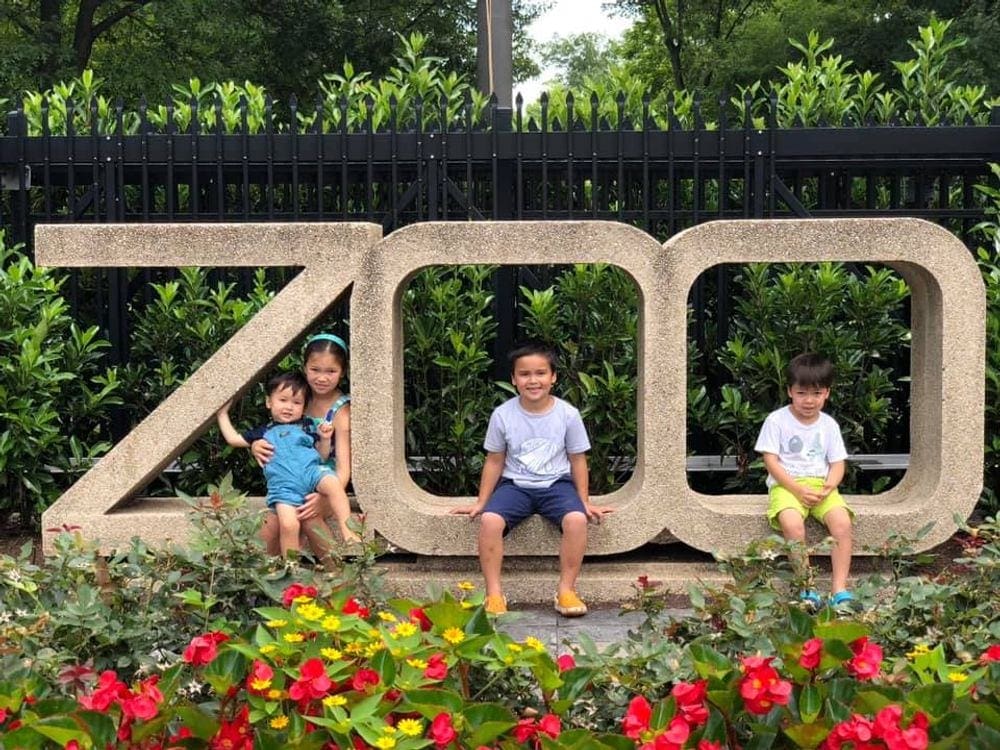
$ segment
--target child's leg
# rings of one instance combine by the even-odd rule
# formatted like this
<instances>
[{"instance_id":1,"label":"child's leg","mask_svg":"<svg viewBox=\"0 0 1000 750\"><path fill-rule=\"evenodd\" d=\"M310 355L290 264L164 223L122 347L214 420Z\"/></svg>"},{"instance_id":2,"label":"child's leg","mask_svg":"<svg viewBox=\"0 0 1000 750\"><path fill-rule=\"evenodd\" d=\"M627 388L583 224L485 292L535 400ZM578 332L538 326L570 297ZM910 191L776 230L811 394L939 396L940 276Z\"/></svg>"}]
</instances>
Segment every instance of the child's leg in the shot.
<instances>
[{"instance_id":1,"label":"child's leg","mask_svg":"<svg viewBox=\"0 0 1000 750\"><path fill-rule=\"evenodd\" d=\"M283 555L290 551L296 551L300 549L299 545L300 523L298 519L296 507L288 504L279 502L274 507L278 521L280 550Z\"/></svg>"},{"instance_id":2,"label":"child's leg","mask_svg":"<svg viewBox=\"0 0 1000 750\"><path fill-rule=\"evenodd\" d=\"M502 596L501 577L503 558L503 534L506 527L506 522L503 516L492 512L484 512L480 517L480 526L478 540L478 550L480 563L486 589L486 595Z\"/></svg>"},{"instance_id":3,"label":"child's leg","mask_svg":"<svg viewBox=\"0 0 1000 750\"><path fill-rule=\"evenodd\" d=\"M349 500L344 489L335 475L327 474L316 484L316 490L324 496L327 505L337 522L339 530L345 542L351 543L362 542L361 537L348 527L348 522L350 515L350 507Z\"/></svg>"},{"instance_id":4,"label":"child's leg","mask_svg":"<svg viewBox=\"0 0 1000 750\"><path fill-rule=\"evenodd\" d=\"M587 517L585 513L573 511L564 515L561 525L562 535L559 552L560 568L560 574L558 588L559 593L575 591L577 579L581 571L587 543Z\"/></svg>"},{"instance_id":5,"label":"child's leg","mask_svg":"<svg viewBox=\"0 0 1000 750\"><path fill-rule=\"evenodd\" d=\"M849 574L852 554L852 524L850 515L846 507L841 506L832 508L824 515L822 519L835 543L831 555L832 576L831 585L831 593L836 594L847 589L847 579Z\"/></svg>"},{"instance_id":6,"label":"child's leg","mask_svg":"<svg viewBox=\"0 0 1000 750\"><path fill-rule=\"evenodd\" d=\"M786 508L777 514L777 521L782 535L786 540L805 544L805 519L799 510L792 508ZM794 550L789 557L793 566L800 575L807 575L809 568L809 562L808 555L800 550Z\"/></svg>"},{"instance_id":7,"label":"child's leg","mask_svg":"<svg viewBox=\"0 0 1000 750\"><path fill-rule=\"evenodd\" d=\"M302 529L312 551L316 558L329 568L333 561L332 550L332 538L330 529L323 519L314 517L302 522Z\"/></svg>"},{"instance_id":8,"label":"child's leg","mask_svg":"<svg viewBox=\"0 0 1000 750\"><path fill-rule=\"evenodd\" d=\"M259 533L259 537L263 544L267 555L277 556L281 553L279 535L279 527L277 514L273 510L269 509L267 513L263 524Z\"/></svg>"}]
</instances>

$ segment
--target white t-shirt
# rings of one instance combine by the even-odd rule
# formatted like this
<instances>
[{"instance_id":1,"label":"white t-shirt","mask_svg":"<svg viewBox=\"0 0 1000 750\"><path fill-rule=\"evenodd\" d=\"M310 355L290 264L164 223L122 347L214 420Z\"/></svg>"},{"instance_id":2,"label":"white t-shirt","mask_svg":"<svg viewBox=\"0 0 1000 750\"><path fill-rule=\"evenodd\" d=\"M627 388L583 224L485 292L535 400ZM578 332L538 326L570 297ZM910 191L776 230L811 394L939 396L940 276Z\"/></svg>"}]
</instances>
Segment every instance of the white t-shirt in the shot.
<instances>
[{"instance_id":1,"label":"white t-shirt","mask_svg":"<svg viewBox=\"0 0 1000 750\"><path fill-rule=\"evenodd\" d=\"M754 448L759 453L776 454L783 468L793 477L826 477L831 463L846 460L847 454L838 423L826 413L820 412L817 420L810 424L803 424L793 415L788 405L773 412L766 418ZM767 478L768 489L778 483L769 474Z\"/></svg>"},{"instance_id":2,"label":"white t-shirt","mask_svg":"<svg viewBox=\"0 0 1000 750\"><path fill-rule=\"evenodd\" d=\"M568 454L584 453L590 449L590 443L579 411L563 400L554 397L553 407L543 413L528 412L521 407L519 398L515 397L500 405L492 413L484 442L485 451L494 453L505 452L505 462L502 476L511 480L518 486L533 488L548 487L559 478L569 476L571 472Z\"/></svg>"}]
</instances>

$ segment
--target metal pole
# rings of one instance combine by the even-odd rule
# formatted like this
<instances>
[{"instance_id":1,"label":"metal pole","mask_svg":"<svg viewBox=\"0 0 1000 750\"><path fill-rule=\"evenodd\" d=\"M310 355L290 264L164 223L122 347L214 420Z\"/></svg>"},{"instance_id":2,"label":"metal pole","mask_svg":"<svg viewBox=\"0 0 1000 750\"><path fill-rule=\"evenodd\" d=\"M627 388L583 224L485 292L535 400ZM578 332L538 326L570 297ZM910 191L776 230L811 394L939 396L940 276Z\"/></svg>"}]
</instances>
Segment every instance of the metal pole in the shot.
<instances>
[{"instance_id":1,"label":"metal pole","mask_svg":"<svg viewBox=\"0 0 1000 750\"><path fill-rule=\"evenodd\" d=\"M478 8L477 82L479 90L485 94L496 94L498 120L509 124L511 119L513 82L512 77L512 7L511 0L477 0Z\"/></svg>"}]
</instances>

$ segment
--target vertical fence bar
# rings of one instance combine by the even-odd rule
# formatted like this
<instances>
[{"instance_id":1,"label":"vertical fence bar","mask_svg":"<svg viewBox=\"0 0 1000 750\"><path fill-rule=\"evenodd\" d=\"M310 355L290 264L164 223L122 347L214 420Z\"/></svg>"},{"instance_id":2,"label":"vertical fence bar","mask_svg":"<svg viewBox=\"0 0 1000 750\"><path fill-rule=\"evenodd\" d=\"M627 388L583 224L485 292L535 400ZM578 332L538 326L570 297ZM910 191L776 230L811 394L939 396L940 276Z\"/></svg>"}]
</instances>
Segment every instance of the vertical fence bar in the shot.
<instances>
[{"instance_id":1,"label":"vertical fence bar","mask_svg":"<svg viewBox=\"0 0 1000 750\"><path fill-rule=\"evenodd\" d=\"M728 201L728 187L726 171L726 134L728 126L726 107L727 100L724 94L718 100L719 121L718 126L718 187L717 216L721 219L725 217Z\"/></svg>"},{"instance_id":2,"label":"vertical fence bar","mask_svg":"<svg viewBox=\"0 0 1000 750\"><path fill-rule=\"evenodd\" d=\"M173 220L175 211L175 192L176 188L174 176L174 145L175 129L173 102L168 97L166 108L167 118L166 129L166 180L165 185L166 211L168 220Z\"/></svg>"},{"instance_id":3,"label":"vertical fence bar","mask_svg":"<svg viewBox=\"0 0 1000 750\"><path fill-rule=\"evenodd\" d=\"M765 189L768 197L768 216L775 217L775 195L774 184L776 173L776 144L777 122L777 93L772 93L770 99L770 108L768 120L768 163L767 167L768 171Z\"/></svg>"},{"instance_id":4,"label":"vertical fence bar","mask_svg":"<svg viewBox=\"0 0 1000 750\"><path fill-rule=\"evenodd\" d=\"M752 109L752 100L750 94L746 93L743 100L744 117L743 134L743 218L750 218L751 192L752 137L753 132Z\"/></svg>"},{"instance_id":5,"label":"vertical fence bar","mask_svg":"<svg viewBox=\"0 0 1000 750\"><path fill-rule=\"evenodd\" d=\"M575 117L575 100L571 91L567 91L566 98L567 121L565 130L566 136L566 149L567 153L566 162L567 208L567 219L573 219L575 197L574 172L573 166L574 160L574 139L576 118Z\"/></svg>"},{"instance_id":6,"label":"vertical fence bar","mask_svg":"<svg viewBox=\"0 0 1000 750\"><path fill-rule=\"evenodd\" d=\"M627 192L625 182L624 157L625 94L620 90L616 97L617 113L616 175L617 185L617 218L619 222L624 221Z\"/></svg>"},{"instance_id":7,"label":"vertical fence bar","mask_svg":"<svg viewBox=\"0 0 1000 750\"><path fill-rule=\"evenodd\" d=\"M225 142L223 137L224 124L221 98L217 93L214 102L215 128L216 170L216 217L218 221L224 221L226 214L225 153Z\"/></svg>"},{"instance_id":8,"label":"vertical fence bar","mask_svg":"<svg viewBox=\"0 0 1000 750\"><path fill-rule=\"evenodd\" d=\"M524 197L523 176L523 113L522 108L523 100L519 92L516 101L517 105L515 139L516 181L516 195L515 218L519 220L523 218Z\"/></svg>"},{"instance_id":9,"label":"vertical fence bar","mask_svg":"<svg viewBox=\"0 0 1000 750\"><path fill-rule=\"evenodd\" d=\"M340 180L341 202L341 216L344 221L349 221L349 206L348 195L349 189L348 176L348 150L347 146L348 122L348 100L343 94L338 103L341 118L340 125Z\"/></svg>"},{"instance_id":10,"label":"vertical fence bar","mask_svg":"<svg viewBox=\"0 0 1000 750\"><path fill-rule=\"evenodd\" d=\"M700 151L701 141L701 136L704 126L702 121L700 99L696 97L693 106L692 162L692 225L700 224L701 220L702 187L701 168L701 155Z\"/></svg>"},{"instance_id":11,"label":"vertical fence bar","mask_svg":"<svg viewBox=\"0 0 1000 750\"><path fill-rule=\"evenodd\" d=\"M390 97L390 118L389 122L390 130L390 170L391 192L390 196L391 206L392 226L393 230L399 226L399 185L398 144L398 101L393 93Z\"/></svg>"},{"instance_id":12,"label":"vertical fence bar","mask_svg":"<svg viewBox=\"0 0 1000 750\"><path fill-rule=\"evenodd\" d=\"M679 124L676 117L675 102L674 94L672 92L668 95L667 106L667 166L668 194L667 207L668 211L667 234L668 239L676 233L676 213L675 209L677 204L679 191L676 177L675 156L675 137Z\"/></svg>"},{"instance_id":13,"label":"vertical fence bar","mask_svg":"<svg viewBox=\"0 0 1000 750\"><path fill-rule=\"evenodd\" d=\"M192 219L196 221L200 212L198 166L198 137L200 129L199 116L199 102L193 94L190 101L191 119L189 126L189 137L191 156L191 170L189 190L189 203Z\"/></svg>"},{"instance_id":14,"label":"vertical fence bar","mask_svg":"<svg viewBox=\"0 0 1000 750\"><path fill-rule=\"evenodd\" d=\"M322 221L324 217L324 201L325 197L324 170L325 163L324 154L324 102L321 95L317 95L315 107L314 131L316 150L316 168L317 218Z\"/></svg>"},{"instance_id":15,"label":"vertical fence bar","mask_svg":"<svg viewBox=\"0 0 1000 750\"><path fill-rule=\"evenodd\" d=\"M291 151L291 180L292 202L292 218L297 222L300 218L299 151L298 112L297 97L293 94L290 98L289 104L290 112L289 131Z\"/></svg>"},{"instance_id":16,"label":"vertical fence bar","mask_svg":"<svg viewBox=\"0 0 1000 750\"><path fill-rule=\"evenodd\" d=\"M449 200L447 187L448 177L448 144L450 124L448 120L448 100L443 94L438 103L440 129L440 168L439 179L435 184L435 190L440 193L440 215L443 220L448 220ZM441 189L436 189L439 184Z\"/></svg>"},{"instance_id":17,"label":"vertical fence bar","mask_svg":"<svg viewBox=\"0 0 1000 750\"><path fill-rule=\"evenodd\" d=\"M33 243L30 233L28 190L26 154L27 142L27 122L22 103L18 102L15 118L16 122L17 183L18 197L18 221L20 237L14 239L24 243L26 247L32 247Z\"/></svg>"},{"instance_id":18,"label":"vertical fence bar","mask_svg":"<svg viewBox=\"0 0 1000 750\"><path fill-rule=\"evenodd\" d=\"M651 199L650 192L651 188L650 181L650 149L649 142L652 123L650 115L650 97L647 91L642 98L642 204L643 226L647 233L654 234L650 217Z\"/></svg>"},{"instance_id":19,"label":"vertical fence bar","mask_svg":"<svg viewBox=\"0 0 1000 750\"><path fill-rule=\"evenodd\" d=\"M543 92L540 97L541 107L541 131L540 135L541 155L541 215L542 219L548 219L548 130L549 126L548 117L548 110L549 98L547 92Z\"/></svg>"},{"instance_id":20,"label":"vertical fence bar","mask_svg":"<svg viewBox=\"0 0 1000 750\"><path fill-rule=\"evenodd\" d=\"M266 187L267 217L269 221L274 220L275 212L274 154L273 102L268 94L265 98L265 120L264 124L266 147Z\"/></svg>"},{"instance_id":21,"label":"vertical fence bar","mask_svg":"<svg viewBox=\"0 0 1000 750\"><path fill-rule=\"evenodd\" d=\"M249 171L249 140L248 103L245 95L241 95L239 100L240 114L240 125L241 129L240 136L241 160L242 194L241 199L242 215L243 221L248 221L250 216L250 194Z\"/></svg>"},{"instance_id":22,"label":"vertical fence bar","mask_svg":"<svg viewBox=\"0 0 1000 750\"><path fill-rule=\"evenodd\" d=\"M46 220L51 220L52 214L51 171L51 144L52 140L49 117L50 113L48 96L42 99L41 116L43 147L43 160L42 181L44 213Z\"/></svg>"}]
</instances>

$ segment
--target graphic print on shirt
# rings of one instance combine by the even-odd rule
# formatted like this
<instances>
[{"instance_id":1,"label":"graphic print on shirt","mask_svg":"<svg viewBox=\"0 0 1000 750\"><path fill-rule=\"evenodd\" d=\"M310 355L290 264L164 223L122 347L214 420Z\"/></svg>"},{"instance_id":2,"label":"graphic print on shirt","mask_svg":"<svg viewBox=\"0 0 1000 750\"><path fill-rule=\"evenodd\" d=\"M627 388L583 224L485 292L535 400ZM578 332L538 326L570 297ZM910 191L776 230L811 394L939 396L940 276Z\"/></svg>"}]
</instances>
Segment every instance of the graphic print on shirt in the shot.
<instances>
[{"instance_id":1,"label":"graphic print on shirt","mask_svg":"<svg viewBox=\"0 0 1000 750\"><path fill-rule=\"evenodd\" d=\"M526 472L538 475L548 475L556 473L551 460L559 454L561 448L549 439L537 437L539 438L530 438L521 443L514 455L515 460L524 468Z\"/></svg>"},{"instance_id":2,"label":"graphic print on shirt","mask_svg":"<svg viewBox=\"0 0 1000 750\"><path fill-rule=\"evenodd\" d=\"M823 457L825 453L819 434L814 434L812 438L812 444L806 450L804 442L800 436L794 434L789 440L787 446L787 454L792 455L798 455L808 460L812 460Z\"/></svg>"}]
</instances>

